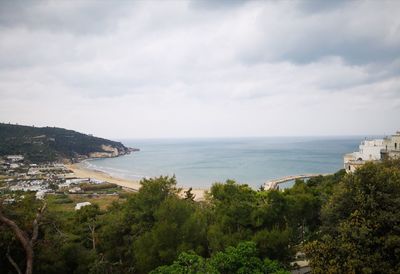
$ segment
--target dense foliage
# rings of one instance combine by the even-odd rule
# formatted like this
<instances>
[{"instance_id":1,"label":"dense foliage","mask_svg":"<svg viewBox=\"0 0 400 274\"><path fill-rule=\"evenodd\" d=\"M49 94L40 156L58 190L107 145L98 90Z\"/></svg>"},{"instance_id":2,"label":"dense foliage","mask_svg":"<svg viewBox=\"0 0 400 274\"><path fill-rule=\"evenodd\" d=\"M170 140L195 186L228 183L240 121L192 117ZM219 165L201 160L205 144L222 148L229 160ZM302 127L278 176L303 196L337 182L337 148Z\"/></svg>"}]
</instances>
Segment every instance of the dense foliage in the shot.
<instances>
[{"instance_id":1,"label":"dense foliage","mask_svg":"<svg viewBox=\"0 0 400 274\"><path fill-rule=\"evenodd\" d=\"M335 192L324 206L322 212L321 238L306 245L315 273L400 273L400 161L395 161L382 164L374 164L370 163L357 170L353 176L346 176L342 182L338 185Z\"/></svg>"},{"instance_id":2,"label":"dense foliage","mask_svg":"<svg viewBox=\"0 0 400 274\"><path fill-rule=\"evenodd\" d=\"M120 152L125 152L129 149L120 143L80 133L75 131L52 127L42 127L44 128L16 125L0 123L0 155L11 155L16 154L23 155L29 160L33 162L46 162L58 160L62 158L74 158L79 155L87 155L91 152L103 151L101 145L108 145L117 148Z\"/></svg>"},{"instance_id":3,"label":"dense foliage","mask_svg":"<svg viewBox=\"0 0 400 274\"><path fill-rule=\"evenodd\" d=\"M400 269L399 263L400 237L399 233L400 191L400 162L389 162L381 164L370 164L347 176L343 170L331 176L317 177L304 182L298 180L291 189L284 191L258 191L231 181L213 184L204 202L194 202L192 193L188 192L182 197L177 187L175 178L165 177L143 180L140 192L129 195L125 202L115 203L106 211L101 211L97 205L87 206L75 212L58 211L56 205L49 204L40 228L40 234L35 249L34 273L263 273L286 273L296 252L306 250L316 273L397 273ZM24 264L24 254L21 246L7 227L0 224L0 272L5 273L15 272L6 255L11 256L23 270ZM31 222L40 203L28 195L19 204L4 206L2 212L17 222L28 234L32 233Z\"/></svg>"},{"instance_id":4,"label":"dense foliage","mask_svg":"<svg viewBox=\"0 0 400 274\"><path fill-rule=\"evenodd\" d=\"M242 242L236 247L229 247L223 252L218 252L212 255L210 259L205 259L193 253L187 253L185 252L179 255L178 259L170 266L162 266L151 272L151 274L199 274L208 273L212 274L227 273L241 273L245 274L249 273L272 274L289 274L289 272L284 270L277 262L272 261L267 258L262 261L258 256L256 246L254 242Z\"/></svg>"}]
</instances>

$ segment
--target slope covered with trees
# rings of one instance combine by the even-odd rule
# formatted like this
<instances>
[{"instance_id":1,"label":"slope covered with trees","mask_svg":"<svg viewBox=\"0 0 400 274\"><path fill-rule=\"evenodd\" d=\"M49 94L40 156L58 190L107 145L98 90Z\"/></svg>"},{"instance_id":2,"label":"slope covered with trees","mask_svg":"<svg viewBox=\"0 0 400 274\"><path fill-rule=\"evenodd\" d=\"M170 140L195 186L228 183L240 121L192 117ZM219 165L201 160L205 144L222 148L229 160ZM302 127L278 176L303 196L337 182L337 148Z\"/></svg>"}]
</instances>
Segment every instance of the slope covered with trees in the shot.
<instances>
[{"instance_id":1,"label":"slope covered with trees","mask_svg":"<svg viewBox=\"0 0 400 274\"><path fill-rule=\"evenodd\" d=\"M346 176L340 183L331 197L321 210L321 226L319 239L308 244L307 248L315 273L400 273L400 166L399 161L375 164L370 163L361 168L352 176Z\"/></svg>"},{"instance_id":2,"label":"slope covered with trees","mask_svg":"<svg viewBox=\"0 0 400 274\"><path fill-rule=\"evenodd\" d=\"M305 250L315 273L399 273L400 225L400 161L366 165L353 174L346 174L342 171L330 176L312 178L306 182L297 181L293 188L283 192L256 190L232 181L213 184L205 202L195 202L192 195L179 196L175 178L165 177L142 180L142 187L138 193L130 194L125 202L115 203L106 210L101 210L95 204L74 212L61 211L51 200L40 202L27 195L20 203L2 206L2 215L12 219L30 237L34 232L33 223L38 208L43 208L42 203L47 203L47 208L41 217L38 236L33 246L34 254L33 273L268 273L287 273L296 252ZM12 258L20 269L25 269L26 259L24 249L9 227L3 223L0 227L0 264L2 273L14 273L14 266L8 258Z\"/></svg>"},{"instance_id":3,"label":"slope covered with trees","mask_svg":"<svg viewBox=\"0 0 400 274\"><path fill-rule=\"evenodd\" d=\"M118 149L119 154L125 154L129 152L129 148L126 147L121 143L80 133L75 131L52 127L34 127L0 123L0 155L7 155L18 154L23 155L29 160L33 162L47 162L65 159L77 159L80 157L87 157L90 153L97 152L104 152L103 145Z\"/></svg>"}]
</instances>

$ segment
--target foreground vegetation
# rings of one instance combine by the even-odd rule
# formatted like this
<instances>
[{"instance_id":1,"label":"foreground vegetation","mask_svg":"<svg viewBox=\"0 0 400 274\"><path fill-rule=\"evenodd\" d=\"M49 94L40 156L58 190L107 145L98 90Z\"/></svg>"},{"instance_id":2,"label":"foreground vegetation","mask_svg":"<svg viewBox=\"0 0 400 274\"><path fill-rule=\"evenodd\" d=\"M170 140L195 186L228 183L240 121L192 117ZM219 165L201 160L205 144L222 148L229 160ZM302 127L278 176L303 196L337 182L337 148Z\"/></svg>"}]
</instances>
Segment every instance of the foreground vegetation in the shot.
<instances>
[{"instance_id":1,"label":"foreground vegetation","mask_svg":"<svg viewBox=\"0 0 400 274\"><path fill-rule=\"evenodd\" d=\"M14 221L30 237L35 234L35 220L40 224L37 239L33 242L34 258L33 273L265 273L287 273L296 252L305 250L315 273L399 273L400 267L400 161L377 164L367 164L352 175L347 175L342 171L330 176L312 178L306 182L297 181L292 188L283 192L258 190L230 181L213 185L205 202L194 202L190 192L183 198L179 198L175 178L164 177L142 180L142 187L138 193L128 195L126 201L114 202L106 210L97 205L87 206L77 211L62 211L53 201L41 202L28 195L17 204L4 206L0 215ZM16 273L15 268L26 269L26 253L10 227L4 223L0 227L0 272L5 273ZM38 220L37 208L43 208L43 202L48 206Z\"/></svg>"}]
</instances>

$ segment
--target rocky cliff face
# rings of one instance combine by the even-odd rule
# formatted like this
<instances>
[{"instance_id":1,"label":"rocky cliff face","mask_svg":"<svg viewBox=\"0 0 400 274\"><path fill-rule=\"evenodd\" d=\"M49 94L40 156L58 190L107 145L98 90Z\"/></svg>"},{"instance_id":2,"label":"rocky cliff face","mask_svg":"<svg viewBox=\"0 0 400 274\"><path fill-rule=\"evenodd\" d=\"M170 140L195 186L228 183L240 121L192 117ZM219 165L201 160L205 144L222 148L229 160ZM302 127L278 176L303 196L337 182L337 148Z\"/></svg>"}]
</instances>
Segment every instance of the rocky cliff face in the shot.
<instances>
[{"instance_id":1,"label":"rocky cliff face","mask_svg":"<svg viewBox=\"0 0 400 274\"><path fill-rule=\"evenodd\" d=\"M101 149L104 151L98 152L90 152L88 156L91 158L101 158L116 157L123 154L121 153L120 155L120 153L117 148L113 147L109 145L103 145L105 144L101 145Z\"/></svg>"},{"instance_id":2,"label":"rocky cliff face","mask_svg":"<svg viewBox=\"0 0 400 274\"><path fill-rule=\"evenodd\" d=\"M139 151L139 149L133 148L129 148L119 149L110 145L103 145L105 144L101 145L101 149L104 151L93 152L89 153L88 156L90 158L106 158L117 157L123 155L130 154L130 153L135 151Z\"/></svg>"}]
</instances>

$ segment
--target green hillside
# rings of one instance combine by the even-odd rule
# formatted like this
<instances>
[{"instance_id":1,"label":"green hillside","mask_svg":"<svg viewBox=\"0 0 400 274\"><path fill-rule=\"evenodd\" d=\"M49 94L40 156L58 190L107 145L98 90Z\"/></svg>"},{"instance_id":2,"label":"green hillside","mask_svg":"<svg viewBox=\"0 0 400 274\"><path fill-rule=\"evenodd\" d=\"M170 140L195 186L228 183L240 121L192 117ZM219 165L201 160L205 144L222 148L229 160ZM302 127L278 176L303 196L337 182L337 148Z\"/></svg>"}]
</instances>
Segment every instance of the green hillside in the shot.
<instances>
[{"instance_id":1,"label":"green hillside","mask_svg":"<svg viewBox=\"0 0 400 274\"><path fill-rule=\"evenodd\" d=\"M84 158L89 157L90 153L97 152L108 152L101 146L108 146L118 150L118 155L128 154L131 151L121 143L80 133L76 131L53 127L34 127L0 123L0 156L4 155L17 154L24 155L29 160L33 162L46 162L60 160L68 160L75 161Z\"/></svg>"}]
</instances>

